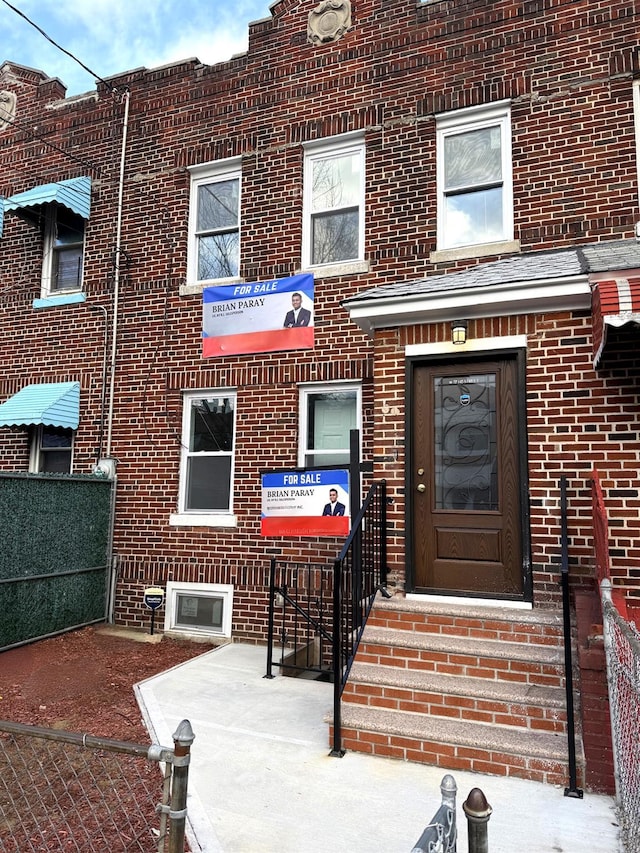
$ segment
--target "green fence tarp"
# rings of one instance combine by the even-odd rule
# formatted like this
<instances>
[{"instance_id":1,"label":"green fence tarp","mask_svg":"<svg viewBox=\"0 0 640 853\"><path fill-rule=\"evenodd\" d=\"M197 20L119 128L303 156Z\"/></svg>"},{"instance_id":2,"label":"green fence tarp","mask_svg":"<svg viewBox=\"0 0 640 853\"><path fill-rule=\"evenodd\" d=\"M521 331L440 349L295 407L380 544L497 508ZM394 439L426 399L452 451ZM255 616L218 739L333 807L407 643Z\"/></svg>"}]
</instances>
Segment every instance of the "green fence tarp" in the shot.
<instances>
[{"instance_id":1,"label":"green fence tarp","mask_svg":"<svg viewBox=\"0 0 640 853\"><path fill-rule=\"evenodd\" d=\"M105 619L107 615L112 482L94 477L0 474L0 649Z\"/></svg>"}]
</instances>

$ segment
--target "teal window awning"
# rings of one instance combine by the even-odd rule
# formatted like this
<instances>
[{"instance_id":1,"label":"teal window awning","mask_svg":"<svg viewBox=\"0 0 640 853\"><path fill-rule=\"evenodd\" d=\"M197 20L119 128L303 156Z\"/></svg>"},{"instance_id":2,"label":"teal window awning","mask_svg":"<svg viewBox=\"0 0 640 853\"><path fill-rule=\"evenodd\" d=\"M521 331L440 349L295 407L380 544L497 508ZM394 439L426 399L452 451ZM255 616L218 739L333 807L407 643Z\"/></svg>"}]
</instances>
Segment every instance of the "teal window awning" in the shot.
<instances>
[{"instance_id":1,"label":"teal window awning","mask_svg":"<svg viewBox=\"0 0 640 853\"><path fill-rule=\"evenodd\" d=\"M0 405L0 426L18 426L41 425L65 428L76 430L79 423L80 382L75 382L31 384L24 387L16 394Z\"/></svg>"},{"instance_id":2,"label":"teal window awning","mask_svg":"<svg viewBox=\"0 0 640 853\"><path fill-rule=\"evenodd\" d=\"M4 212L13 212L30 220L38 216L40 207L45 204L56 203L68 209L85 220L89 219L91 196L91 178L84 176L39 186L32 189L4 199Z\"/></svg>"}]
</instances>

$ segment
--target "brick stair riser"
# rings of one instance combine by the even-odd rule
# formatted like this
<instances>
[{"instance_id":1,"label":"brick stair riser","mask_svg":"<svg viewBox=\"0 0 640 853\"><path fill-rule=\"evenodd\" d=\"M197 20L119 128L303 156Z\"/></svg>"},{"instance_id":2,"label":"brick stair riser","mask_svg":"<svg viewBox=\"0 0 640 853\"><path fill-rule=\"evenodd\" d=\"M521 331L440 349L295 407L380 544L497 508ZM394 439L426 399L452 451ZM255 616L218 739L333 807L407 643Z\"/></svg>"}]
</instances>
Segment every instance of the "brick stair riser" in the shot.
<instances>
[{"instance_id":1,"label":"brick stair riser","mask_svg":"<svg viewBox=\"0 0 640 853\"><path fill-rule=\"evenodd\" d=\"M401 648L369 643L364 640L358 649L357 660L362 663L446 674L547 686L564 686L564 666L560 664L549 664L526 661L492 658L466 654L446 653L427 649Z\"/></svg>"},{"instance_id":2,"label":"brick stair riser","mask_svg":"<svg viewBox=\"0 0 640 853\"><path fill-rule=\"evenodd\" d=\"M512 623L507 623L497 620L452 618L411 613L404 613L389 615L381 615L374 610L368 620L367 626L400 631L407 631L417 634L421 633L496 641L539 643L540 645L562 647L563 643L562 627L556 625Z\"/></svg>"},{"instance_id":3,"label":"brick stair riser","mask_svg":"<svg viewBox=\"0 0 640 853\"><path fill-rule=\"evenodd\" d=\"M491 724L511 726L544 732L562 734L566 733L566 713L564 709L486 699L477 697L450 695L442 693L420 691L410 688L394 687L354 682L347 682L341 701L355 705L424 714L432 716Z\"/></svg>"},{"instance_id":4,"label":"brick stair riser","mask_svg":"<svg viewBox=\"0 0 640 853\"><path fill-rule=\"evenodd\" d=\"M565 762L535 758L442 743L423 741L405 736L355 730L345 726L342 731L343 745L346 750L440 767L447 770L460 770L492 775L505 776L531 780L564 787L568 778L568 768ZM584 786L583 770L579 767L577 785ZM330 736L333 740L333 726L330 726Z\"/></svg>"}]
</instances>

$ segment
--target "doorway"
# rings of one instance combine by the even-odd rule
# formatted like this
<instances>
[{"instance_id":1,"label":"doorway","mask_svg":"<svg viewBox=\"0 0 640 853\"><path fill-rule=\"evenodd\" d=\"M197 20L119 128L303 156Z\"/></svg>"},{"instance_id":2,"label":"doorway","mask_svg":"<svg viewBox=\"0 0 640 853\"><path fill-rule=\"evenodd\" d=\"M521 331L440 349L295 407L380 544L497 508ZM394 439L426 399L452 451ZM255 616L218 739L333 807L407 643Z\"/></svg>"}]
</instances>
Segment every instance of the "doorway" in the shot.
<instances>
[{"instance_id":1,"label":"doorway","mask_svg":"<svg viewBox=\"0 0 640 853\"><path fill-rule=\"evenodd\" d=\"M452 361L417 361L409 363L410 413L408 522L410 545L409 585L417 592L497 598L524 599L530 589L529 564L525 521L526 503L524 499L527 473L524 386L524 357L517 351L481 357L477 354Z\"/></svg>"}]
</instances>

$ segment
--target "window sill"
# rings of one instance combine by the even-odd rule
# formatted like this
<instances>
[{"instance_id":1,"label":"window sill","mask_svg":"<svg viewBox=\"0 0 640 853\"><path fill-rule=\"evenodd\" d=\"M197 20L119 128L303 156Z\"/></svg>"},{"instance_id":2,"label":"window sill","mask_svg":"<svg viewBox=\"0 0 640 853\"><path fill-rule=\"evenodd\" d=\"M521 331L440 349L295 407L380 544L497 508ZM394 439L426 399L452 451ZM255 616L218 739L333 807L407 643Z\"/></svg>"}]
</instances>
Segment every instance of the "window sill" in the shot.
<instances>
[{"instance_id":1,"label":"window sill","mask_svg":"<svg viewBox=\"0 0 640 853\"><path fill-rule=\"evenodd\" d=\"M484 258L490 255L504 255L520 251L520 240L502 240L501 242L495 243L479 243L474 246L459 246L454 249L438 249L429 255L429 259L433 265L445 261L460 261L466 258Z\"/></svg>"},{"instance_id":2,"label":"window sill","mask_svg":"<svg viewBox=\"0 0 640 853\"><path fill-rule=\"evenodd\" d=\"M511 240L491 243L460 247L449 249L437 250L430 253L429 260L433 263L481 257L520 252L521 248L519 240Z\"/></svg>"},{"instance_id":3,"label":"window sill","mask_svg":"<svg viewBox=\"0 0 640 853\"><path fill-rule=\"evenodd\" d=\"M315 278L324 278L341 276L357 274L368 273L370 268L368 261L363 260L338 263L306 267L298 272L307 273L312 273Z\"/></svg>"},{"instance_id":4,"label":"window sill","mask_svg":"<svg viewBox=\"0 0 640 853\"><path fill-rule=\"evenodd\" d=\"M40 298L33 300L32 307L35 309L43 309L57 307L65 305L78 304L86 301L86 294L79 292L58 294Z\"/></svg>"},{"instance_id":5,"label":"window sill","mask_svg":"<svg viewBox=\"0 0 640 853\"><path fill-rule=\"evenodd\" d=\"M171 513L169 521L170 526L197 526L204 527L233 528L237 527L237 516L232 514L198 513Z\"/></svg>"},{"instance_id":6,"label":"window sill","mask_svg":"<svg viewBox=\"0 0 640 853\"><path fill-rule=\"evenodd\" d=\"M204 288L209 287L222 286L245 283L245 279L241 278L232 278L228 279L224 279L187 283L179 286L179 296L201 295Z\"/></svg>"}]
</instances>

